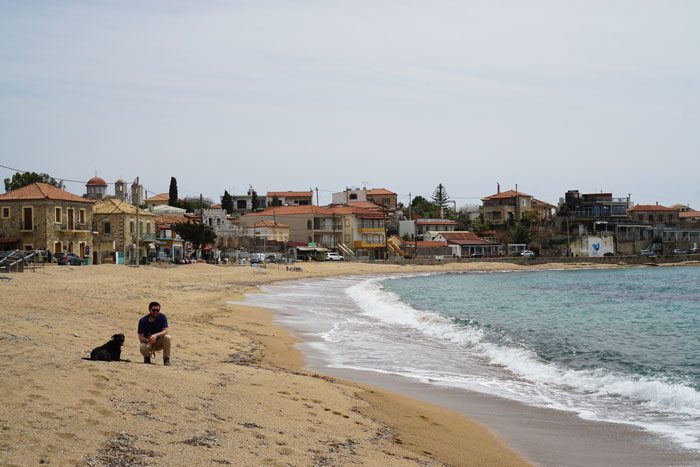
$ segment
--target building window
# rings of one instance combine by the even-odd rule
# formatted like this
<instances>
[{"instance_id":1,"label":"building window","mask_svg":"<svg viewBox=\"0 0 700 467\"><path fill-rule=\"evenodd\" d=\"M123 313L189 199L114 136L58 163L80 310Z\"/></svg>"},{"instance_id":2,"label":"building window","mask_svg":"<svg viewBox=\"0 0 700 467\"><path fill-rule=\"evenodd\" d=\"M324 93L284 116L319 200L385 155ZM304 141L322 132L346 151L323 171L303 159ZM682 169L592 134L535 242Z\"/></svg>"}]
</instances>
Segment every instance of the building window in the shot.
<instances>
[{"instance_id":1,"label":"building window","mask_svg":"<svg viewBox=\"0 0 700 467\"><path fill-rule=\"evenodd\" d=\"M349 234L345 234L344 237L344 242L346 243L350 243L351 239L350 235Z\"/></svg>"},{"instance_id":2,"label":"building window","mask_svg":"<svg viewBox=\"0 0 700 467\"><path fill-rule=\"evenodd\" d=\"M358 198L357 194L356 193L352 193L350 194L349 195L349 200L357 200Z\"/></svg>"},{"instance_id":3,"label":"building window","mask_svg":"<svg viewBox=\"0 0 700 467\"><path fill-rule=\"evenodd\" d=\"M22 230L29 231L33 230L33 207L24 207L22 210L23 217L22 220Z\"/></svg>"},{"instance_id":4,"label":"building window","mask_svg":"<svg viewBox=\"0 0 700 467\"><path fill-rule=\"evenodd\" d=\"M55 210L55 223L59 224L62 223L62 208L58 207L56 207Z\"/></svg>"},{"instance_id":5,"label":"building window","mask_svg":"<svg viewBox=\"0 0 700 467\"><path fill-rule=\"evenodd\" d=\"M33 245L29 244L28 245L24 245L24 250L34 250Z\"/></svg>"},{"instance_id":6,"label":"building window","mask_svg":"<svg viewBox=\"0 0 700 467\"><path fill-rule=\"evenodd\" d=\"M236 203L236 208L240 210L244 210L247 209L247 204L246 200L237 200Z\"/></svg>"},{"instance_id":7,"label":"building window","mask_svg":"<svg viewBox=\"0 0 700 467\"><path fill-rule=\"evenodd\" d=\"M103 230L104 234L111 234L111 222L105 221L103 224Z\"/></svg>"},{"instance_id":8,"label":"building window","mask_svg":"<svg viewBox=\"0 0 700 467\"><path fill-rule=\"evenodd\" d=\"M313 228L312 220L310 219L308 220L307 221L307 228L308 230L312 230Z\"/></svg>"},{"instance_id":9,"label":"building window","mask_svg":"<svg viewBox=\"0 0 700 467\"><path fill-rule=\"evenodd\" d=\"M86 213L85 209L80 209L79 212L79 223L81 224L85 224L86 222Z\"/></svg>"},{"instance_id":10,"label":"building window","mask_svg":"<svg viewBox=\"0 0 700 467\"><path fill-rule=\"evenodd\" d=\"M2 207L1 211L2 215L1 213L3 219L9 219L10 217L10 208L8 207Z\"/></svg>"},{"instance_id":11,"label":"building window","mask_svg":"<svg viewBox=\"0 0 700 467\"><path fill-rule=\"evenodd\" d=\"M146 233L149 234L151 233L151 225L149 221L146 226Z\"/></svg>"},{"instance_id":12,"label":"building window","mask_svg":"<svg viewBox=\"0 0 700 467\"><path fill-rule=\"evenodd\" d=\"M132 235L135 231L135 223L134 221L130 221L130 232Z\"/></svg>"}]
</instances>

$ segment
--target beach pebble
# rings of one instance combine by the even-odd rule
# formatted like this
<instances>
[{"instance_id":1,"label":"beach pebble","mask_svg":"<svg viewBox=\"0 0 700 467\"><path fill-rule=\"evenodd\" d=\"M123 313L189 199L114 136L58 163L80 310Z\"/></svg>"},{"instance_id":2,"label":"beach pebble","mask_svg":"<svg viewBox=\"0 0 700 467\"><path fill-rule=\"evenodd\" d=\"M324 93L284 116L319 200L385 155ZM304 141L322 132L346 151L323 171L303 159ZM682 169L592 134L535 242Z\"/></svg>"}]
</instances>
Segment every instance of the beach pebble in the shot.
<instances>
[{"instance_id":1,"label":"beach pebble","mask_svg":"<svg viewBox=\"0 0 700 467\"><path fill-rule=\"evenodd\" d=\"M72 335L77 338L80 337L80 334L76 332Z\"/></svg>"}]
</instances>

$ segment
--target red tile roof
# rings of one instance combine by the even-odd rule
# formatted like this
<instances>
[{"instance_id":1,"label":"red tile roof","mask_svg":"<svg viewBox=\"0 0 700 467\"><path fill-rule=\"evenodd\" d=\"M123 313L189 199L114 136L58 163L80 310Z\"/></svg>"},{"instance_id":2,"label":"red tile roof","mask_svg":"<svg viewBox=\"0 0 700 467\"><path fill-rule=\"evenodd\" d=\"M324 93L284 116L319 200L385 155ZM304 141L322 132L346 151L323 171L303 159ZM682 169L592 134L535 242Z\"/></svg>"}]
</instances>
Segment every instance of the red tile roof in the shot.
<instances>
[{"instance_id":1,"label":"red tile roof","mask_svg":"<svg viewBox=\"0 0 700 467\"><path fill-rule=\"evenodd\" d=\"M40 200L65 201L76 202L88 204L94 203L94 200L81 197L45 183L37 182L0 195L0 201Z\"/></svg>"},{"instance_id":2,"label":"red tile roof","mask_svg":"<svg viewBox=\"0 0 700 467\"><path fill-rule=\"evenodd\" d=\"M441 232L439 235L446 239L449 243L453 243L461 245L496 245L497 243L484 239L478 236L472 232Z\"/></svg>"},{"instance_id":3,"label":"red tile roof","mask_svg":"<svg viewBox=\"0 0 700 467\"><path fill-rule=\"evenodd\" d=\"M659 212L657 211L666 212L677 212L677 210L665 206L659 205L636 205L628 210L628 212Z\"/></svg>"},{"instance_id":4,"label":"red tile roof","mask_svg":"<svg viewBox=\"0 0 700 467\"><path fill-rule=\"evenodd\" d=\"M386 217L386 210L376 205L374 205L370 208L353 204L349 206L330 206L327 208L337 215L344 215L353 214L358 217L363 218L377 218L382 219ZM360 202L357 204L361 204L365 202Z\"/></svg>"},{"instance_id":5,"label":"red tile roof","mask_svg":"<svg viewBox=\"0 0 700 467\"><path fill-rule=\"evenodd\" d=\"M517 196L527 197L531 197L531 195L525 193L512 190L510 190L503 192L499 193L482 198L482 201L487 200L502 199L506 199L513 198Z\"/></svg>"},{"instance_id":6,"label":"red tile roof","mask_svg":"<svg viewBox=\"0 0 700 467\"><path fill-rule=\"evenodd\" d=\"M367 209L379 210L383 210L385 209L381 206L377 204L370 201L350 201L346 204L349 206Z\"/></svg>"},{"instance_id":7,"label":"red tile roof","mask_svg":"<svg viewBox=\"0 0 700 467\"><path fill-rule=\"evenodd\" d=\"M106 187L108 185L106 181L105 180L101 178L96 176L87 181L86 186L102 186Z\"/></svg>"},{"instance_id":8,"label":"red tile roof","mask_svg":"<svg viewBox=\"0 0 700 467\"><path fill-rule=\"evenodd\" d=\"M371 189L366 191L366 194L371 196L372 195L395 195L397 194L393 192L384 188L373 188Z\"/></svg>"},{"instance_id":9,"label":"red tile roof","mask_svg":"<svg viewBox=\"0 0 700 467\"><path fill-rule=\"evenodd\" d=\"M700 218L700 211L685 211L679 213L679 217L682 219L691 219Z\"/></svg>"},{"instance_id":10,"label":"red tile roof","mask_svg":"<svg viewBox=\"0 0 700 467\"><path fill-rule=\"evenodd\" d=\"M553 205L541 200L534 198L532 198L532 204L537 206L538 207L545 207L550 208L554 208L557 207Z\"/></svg>"},{"instance_id":11,"label":"red tile roof","mask_svg":"<svg viewBox=\"0 0 700 467\"><path fill-rule=\"evenodd\" d=\"M189 220L185 215L175 214L156 216L155 222L159 227L166 226L170 226L176 223L185 223Z\"/></svg>"},{"instance_id":12,"label":"red tile roof","mask_svg":"<svg viewBox=\"0 0 700 467\"><path fill-rule=\"evenodd\" d=\"M445 219L418 219L415 223L422 225L456 225L457 223L456 221Z\"/></svg>"},{"instance_id":13,"label":"red tile roof","mask_svg":"<svg viewBox=\"0 0 700 467\"><path fill-rule=\"evenodd\" d=\"M275 197L296 198L311 198L313 195L312 191L281 191L277 192L267 192L267 197Z\"/></svg>"},{"instance_id":14,"label":"red tile roof","mask_svg":"<svg viewBox=\"0 0 700 467\"><path fill-rule=\"evenodd\" d=\"M169 201L169 193L160 193L144 200L145 203L156 201Z\"/></svg>"},{"instance_id":15,"label":"red tile roof","mask_svg":"<svg viewBox=\"0 0 700 467\"><path fill-rule=\"evenodd\" d=\"M285 224L276 222L271 220L262 220L255 223L253 227L269 227L280 228L285 229L283 228L289 229L289 226Z\"/></svg>"}]
</instances>

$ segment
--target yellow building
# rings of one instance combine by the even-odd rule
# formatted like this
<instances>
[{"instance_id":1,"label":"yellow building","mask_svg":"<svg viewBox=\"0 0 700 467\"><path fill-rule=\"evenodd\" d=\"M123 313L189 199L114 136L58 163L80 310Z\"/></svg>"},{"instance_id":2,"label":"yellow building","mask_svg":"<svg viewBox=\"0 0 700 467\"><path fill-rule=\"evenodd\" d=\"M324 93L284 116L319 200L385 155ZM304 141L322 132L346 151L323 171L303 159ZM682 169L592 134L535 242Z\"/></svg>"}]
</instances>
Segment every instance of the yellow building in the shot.
<instances>
[{"instance_id":1,"label":"yellow building","mask_svg":"<svg viewBox=\"0 0 700 467\"><path fill-rule=\"evenodd\" d=\"M150 250L155 249L156 232L155 215L148 211L138 208L138 221L137 219L137 208L126 201L115 199L107 199L94 204L93 231L96 255L95 262L100 263L107 263L128 264L147 256ZM137 253L137 222L138 222L138 236L139 244Z\"/></svg>"}]
</instances>

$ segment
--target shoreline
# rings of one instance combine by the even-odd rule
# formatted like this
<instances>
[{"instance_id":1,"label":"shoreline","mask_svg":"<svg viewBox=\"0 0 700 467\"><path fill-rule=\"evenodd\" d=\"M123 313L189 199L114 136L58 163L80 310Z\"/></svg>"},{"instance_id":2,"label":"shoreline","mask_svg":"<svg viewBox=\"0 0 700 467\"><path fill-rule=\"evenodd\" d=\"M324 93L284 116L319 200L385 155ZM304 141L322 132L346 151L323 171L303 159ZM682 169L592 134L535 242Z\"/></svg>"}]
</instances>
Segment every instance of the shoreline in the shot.
<instances>
[{"instance_id":1,"label":"shoreline","mask_svg":"<svg viewBox=\"0 0 700 467\"><path fill-rule=\"evenodd\" d=\"M294 300L295 292L289 297L282 291L282 304L270 310L276 315L276 323L290 330L301 341L297 346L307 357L307 369L404 394L460 413L485 425L528 461L544 465L696 465L700 460L700 452L682 446L660 434L649 431L633 423L585 419L574 412L531 405L502 397L462 388L445 387L424 382L403 375L333 366L333 358L329 359L314 343L319 339L316 334L329 328L303 323L305 314L290 302L289 314L284 311L288 299ZM304 280L306 300L314 298L312 281ZM330 285L324 288L323 294L337 294L338 287ZM263 292L275 297L275 291L263 288ZM267 302L257 303L253 300L252 306L267 306ZM462 271L437 272L433 274L458 273ZM368 274L358 278L363 280L374 275ZM553 268L548 270L566 270L572 268ZM347 275L341 279L353 279Z\"/></svg>"},{"instance_id":2,"label":"shoreline","mask_svg":"<svg viewBox=\"0 0 700 467\"><path fill-rule=\"evenodd\" d=\"M231 305L227 302L256 291L260 285L295 279L344 275L515 269L532 270L539 267L515 267L511 264L478 264L424 267L375 264L302 264L303 272L291 272L276 264L265 268L196 264L173 267L148 266L136 268L121 266L55 267L15 274L0 284L4 299L0 305L0 367L6 376L0 387L4 395L0 416L0 465L46 464L102 465L120 462L159 465L209 464L276 465L342 464L358 462L374 465L452 464L457 465L526 465L524 460L480 424L460 414L392 392L302 370L303 358L290 331L274 324L272 311ZM151 299L159 301L170 322L173 336L172 366L163 368L159 355L155 365L143 365L136 339L136 323ZM128 363L90 362L81 359L117 331L127 335L121 358L132 360Z\"/></svg>"}]
</instances>

